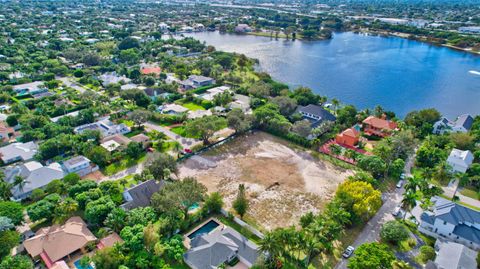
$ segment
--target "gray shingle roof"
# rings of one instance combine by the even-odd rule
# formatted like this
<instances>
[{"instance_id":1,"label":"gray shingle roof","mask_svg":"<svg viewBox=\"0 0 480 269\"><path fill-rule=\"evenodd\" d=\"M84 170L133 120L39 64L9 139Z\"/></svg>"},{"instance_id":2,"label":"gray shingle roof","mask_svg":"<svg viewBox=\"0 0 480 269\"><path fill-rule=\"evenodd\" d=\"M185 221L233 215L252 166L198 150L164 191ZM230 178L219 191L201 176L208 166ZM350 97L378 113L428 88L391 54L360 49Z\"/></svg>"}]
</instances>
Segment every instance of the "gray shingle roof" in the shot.
<instances>
[{"instance_id":1,"label":"gray shingle roof","mask_svg":"<svg viewBox=\"0 0 480 269\"><path fill-rule=\"evenodd\" d=\"M216 230L210 233L194 238L191 242L191 248L184 256L185 261L194 269L210 269L215 268L224 263L227 259L233 255L240 257L253 265L259 256L258 248L256 245L230 227L224 227L226 228Z\"/></svg>"},{"instance_id":2,"label":"gray shingle roof","mask_svg":"<svg viewBox=\"0 0 480 269\"><path fill-rule=\"evenodd\" d=\"M459 127L461 126L465 128L466 130L470 130L473 124L474 120L472 116L468 114L463 114L458 117L455 122L455 125Z\"/></svg>"},{"instance_id":3,"label":"gray shingle roof","mask_svg":"<svg viewBox=\"0 0 480 269\"><path fill-rule=\"evenodd\" d=\"M162 180L159 184L154 180L148 180L130 188L125 191L131 196L133 200L127 202L121 205L122 209L129 210L140 207L145 207L150 205L150 200L153 194L159 191L163 187L164 183Z\"/></svg>"},{"instance_id":4,"label":"gray shingle roof","mask_svg":"<svg viewBox=\"0 0 480 269\"><path fill-rule=\"evenodd\" d=\"M299 106L297 110L299 112L303 112L311 114L318 116L323 120L335 121L336 119L336 117L332 114L320 106L312 104L310 104L306 106Z\"/></svg>"},{"instance_id":5,"label":"gray shingle roof","mask_svg":"<svg viewBox=\"0 0 480 269\"><path fill-rule=\"evenodd\" d=\"M443 242L440 246L435 262L437 268L442 269L473 269L477 268L476 258L477 252L466 247L464 245L452 242Z\"/></svg>"}]
</instances>

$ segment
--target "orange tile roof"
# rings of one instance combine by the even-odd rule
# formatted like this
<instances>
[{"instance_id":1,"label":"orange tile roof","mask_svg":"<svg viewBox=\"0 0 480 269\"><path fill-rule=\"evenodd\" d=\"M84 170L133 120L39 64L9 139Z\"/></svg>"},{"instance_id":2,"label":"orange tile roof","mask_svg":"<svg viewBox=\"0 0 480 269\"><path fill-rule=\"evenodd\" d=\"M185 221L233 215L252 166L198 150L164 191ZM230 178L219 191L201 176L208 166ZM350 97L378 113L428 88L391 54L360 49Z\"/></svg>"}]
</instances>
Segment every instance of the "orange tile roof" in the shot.
<instances>
[{"instance_id":1,"label":"orange tile roof","mask_svg":"<svg viewBox=\"0 0 480 269\"><path fill-rule=\"evenodd\" d=\"M141 73L145 75L152 74L160 74L162 70L160 67L148 67L141 69Z\"/></svg>"},{"instance_id":2,"label":"orange tile roof","mask_svg":"<svg viewBox=\"0 0 480 269\"><path fill-rule=\"evenodd\" d=\"M393 130L397 128L397 124L395 122L379 118L373 116L369 116L362 122L376 128L381 129L388 129Z\"/></svg>"},{"instance_id":3,"label":"orange tile roof","mask_svg":"<svg viewBox=\"0 0 480 269\"><path fill-rule=\"evenodd\" d=\"M83 247L88 243L96 240L96 238L87 227L86 223L78 216L69 218L63 226L55 225L38 230L35 236L25 241L24 244L26 250L32 257L36 257L42 254L47 256L47 258L53 262L57 261L66 256Z\"/></svg>"},{"instance_id":4,"label":"orange tile roof","mask_svg":"<svg viewBox=\"0 0 480 269\"><path fill-rule=\"evenodd\" d=\"M358 137L360 134L360 132L354 128L352 127L350 128L349 128L345 130L340 134L344 136L354 137Z\"/></svg>"}]
</instances>

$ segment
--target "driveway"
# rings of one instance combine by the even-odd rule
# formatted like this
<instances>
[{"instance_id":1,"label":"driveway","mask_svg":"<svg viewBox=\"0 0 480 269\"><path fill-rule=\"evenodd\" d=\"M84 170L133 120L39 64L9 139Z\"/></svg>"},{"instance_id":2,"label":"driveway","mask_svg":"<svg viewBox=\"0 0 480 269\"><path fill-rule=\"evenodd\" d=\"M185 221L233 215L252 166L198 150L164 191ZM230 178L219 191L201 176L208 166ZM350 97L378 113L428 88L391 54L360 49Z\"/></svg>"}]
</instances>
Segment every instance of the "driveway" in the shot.
<instances>
[{"instance_id":1,"label":"driveway","mask_svg":"<svg viewBox=\"0 0 480 269\"><path fill-rule=\"evenodd\" d=\"M188 138L183 137L171 131L167 128L153 123L152 122L148 122L143 124L146 129L149 130L155 130L164 134L173 140L179 142L182 146L184 148L189 148L193 147L193 146L201 143L201 141L196 139Z\"/></svg>"},{"instance_id":2,"label":"driveway","mask_svg":"<svg viewBox=\"0 0 480 269\"><path fill-rule=\"evenodd\" d=\"M57 78L66 86L72 88L82 93L86 91L86 89L80 86L74 81L70 78L66 77L60 77L62 78Z\"/></svg>"},{"instance_id":3,"label":"driveway","mask_svg":"<svg viewBox=\"0 0 480 269\"><path fill-rule=\"evenodd\" d=\"M480 208L480 201L476 199L468 197L463 195L459 192L460 188L459 188L457 192L455 194L455 191L458 187L459 182L460 181L456 180L447 186L442 188L444 192L443 194L450 198L453 198L454 194L459 198L461 202Z\"/></svg>"}]
</instances>

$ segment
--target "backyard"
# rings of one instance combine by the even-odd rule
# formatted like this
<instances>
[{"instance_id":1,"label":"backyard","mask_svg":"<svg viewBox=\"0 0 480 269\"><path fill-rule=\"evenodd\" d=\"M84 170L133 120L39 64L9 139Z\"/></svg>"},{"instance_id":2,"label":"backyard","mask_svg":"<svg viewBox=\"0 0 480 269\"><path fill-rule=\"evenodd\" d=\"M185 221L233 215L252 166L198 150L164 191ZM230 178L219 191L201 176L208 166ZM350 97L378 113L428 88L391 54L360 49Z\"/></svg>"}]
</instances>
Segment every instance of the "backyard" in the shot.
<instances>
[{"instance_id":1,"label":"backyard","mask_svg":"<svg viewBox=\"0 0 480 269\"><path fill-rule=\"evenodd\" d=\"M250 203L250 207L245 217L247 221L261 229L266 230L298 224L300 217L304 214L311 211L318 213L328 201L334 196L337 186L349 175L353 174L352 170L336 167L327 161L315 158L303 149L291 145L285 141L262 132L242 136L209 151L202 155L191 158L180 165L179 177L193 176L208 187L209 192L219 191L224 197L225 206L228 210L236 196L239 184L245 184Z\"/></svg>"}]
</instances>

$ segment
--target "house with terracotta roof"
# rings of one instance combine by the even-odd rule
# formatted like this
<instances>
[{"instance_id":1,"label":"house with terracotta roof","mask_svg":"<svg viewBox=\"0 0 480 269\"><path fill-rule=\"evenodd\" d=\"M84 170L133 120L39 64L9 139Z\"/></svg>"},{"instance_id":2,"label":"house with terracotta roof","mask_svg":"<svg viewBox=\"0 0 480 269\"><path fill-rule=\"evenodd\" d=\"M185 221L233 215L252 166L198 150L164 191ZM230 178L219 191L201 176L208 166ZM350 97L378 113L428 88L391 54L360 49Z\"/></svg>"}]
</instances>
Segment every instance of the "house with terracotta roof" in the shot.
<instances>
[{"instance_id":1,"label":"house with terracotta roof","mask_svg":"<svg viewBox=\"0 0 480 269\"><path fill-rule=\"evenodd\" d=\"M335 139L336 143L341 145L345 145L349 147L354 147L358 144L360 137L360 133L361 135L360 129L356 126L344 130L342 133L336 135Z\"/></svg>"},{"instance_id":2,"label":"house with terracotta roof","mask_svg":"<svg viewBox=\"0 0 480 269\"><path fill-rule=\"evenodd\" d=\"M89 243L95 242L97 239L87 227L86 223L79 216L74 216L69 219L62 225L53 225L49 227L42 228L36 232L35 236L24 241L24 247L31 257L35 259L42 259L48 269L54 267L55 263L66 258L69 259L71 255L79 251L84 252L86 247Z\"/></svg>"},{"instance_id":3,"label":"house with terracotta roof","mask_svg":"<svg viewBox=\"0 0 480 269\"><path fill-rule=\"evenodd\" d=\"M98 250L99 249L102 249L108 247L112 247L116 244L122 244L124 241L117 233L113 232L112 233L105 237L101 239L97 245Z\"/></svg>"},{"instance_id":4,"label":"house with terracotta roof","mask_svg":"<svg viewBox=\"0 0 480 269\"><path fill-rule=\"evenodd\" d=\"M152 75L156 77L158 77L161 73L162 69L160 67L156 66L157 67L153 66L155 67L145 67L141 69L141 74L144 75Z\"/></svg>"},{"instance_id":5,"label":"house with terracotta roof","mask_svg":"<svg viewBox=\"0 0 480 269\"><path fill-rule=\"evenodd\" d=\"M6 142L10 141L13 136L14 136L15 132L14 128L10 127L7 126L6 123L2 122L0 122L0 142Z\"/></svg>"},{"instance_id":6,"label":"house with terracotta roof","mask_svg":"<svg viewBox=\"0 0 480 269\"><path fill-rule=\"evenodd\" d=\"M378 136L381 137L385 137L391 135L394 131L398 129L398 124L392 121L388 120L384 118L380 118L373 116L368 116L363 122L363 127L365 134L370 135Z\"/></svg>"}]
</instances>

